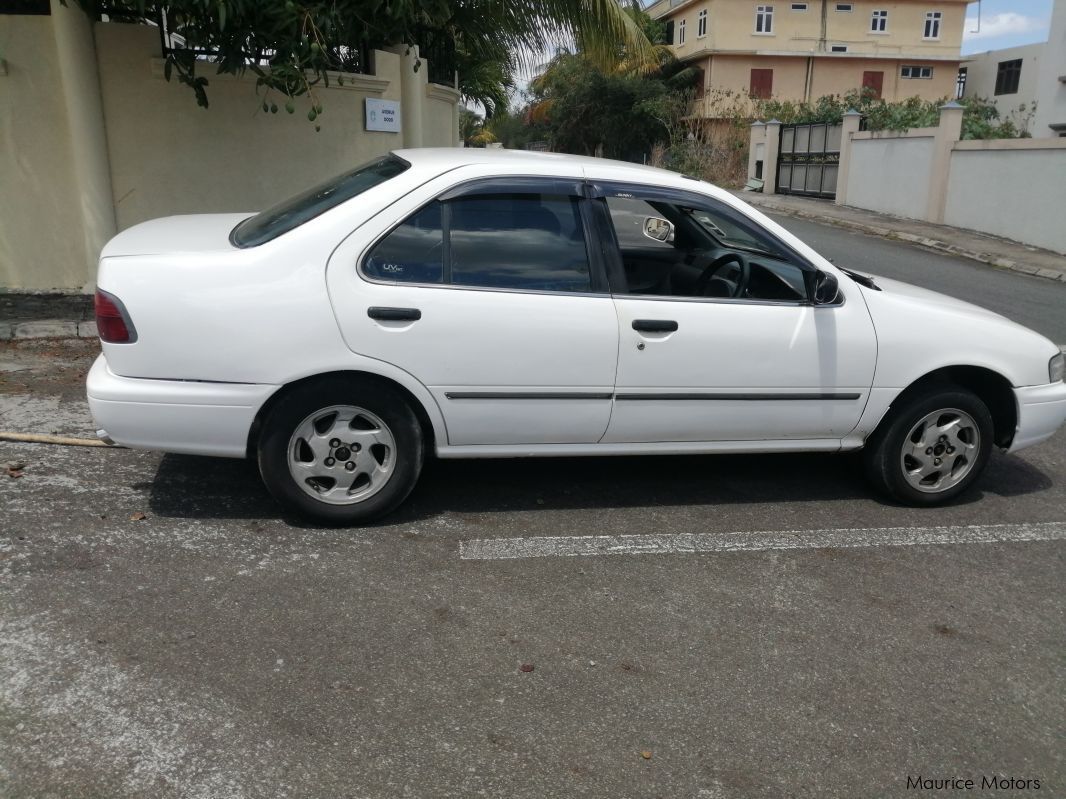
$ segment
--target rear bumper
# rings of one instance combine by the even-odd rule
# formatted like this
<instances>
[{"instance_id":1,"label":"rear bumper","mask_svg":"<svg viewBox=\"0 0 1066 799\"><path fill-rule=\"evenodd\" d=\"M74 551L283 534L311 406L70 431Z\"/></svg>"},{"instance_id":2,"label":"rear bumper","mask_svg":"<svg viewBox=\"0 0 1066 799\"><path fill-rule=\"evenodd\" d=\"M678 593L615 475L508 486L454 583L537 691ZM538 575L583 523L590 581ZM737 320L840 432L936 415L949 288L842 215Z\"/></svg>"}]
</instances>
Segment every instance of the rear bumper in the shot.
<instances>
[{"instance_id":1,"label":"rear bumper","mask_svg":"<svg viewBox=\"0 0 1066 799\"><path fill-rule=\"evenodd\" d=\"M104 356L99 356L86 379L88 403L100 437L128 447L178 453L232 457L245 457L249 431L259 409L277 387L272 385L223 383L131 378L114 375L108 368Z\"/></svg>"},{"instance_id":2,"label":"rear bumper","mask_svg":"<svg viewBox=\"0 0 1066 799\"><path fill-rule=\"evenodd\" d=\"M1053 384L1026 387L1014 389L1018 408L1018 426L1009 451L1013 452L1043 442L1052 436L1066 421L1066 383L1059 382Z\"/></svg>"}]
</instances>

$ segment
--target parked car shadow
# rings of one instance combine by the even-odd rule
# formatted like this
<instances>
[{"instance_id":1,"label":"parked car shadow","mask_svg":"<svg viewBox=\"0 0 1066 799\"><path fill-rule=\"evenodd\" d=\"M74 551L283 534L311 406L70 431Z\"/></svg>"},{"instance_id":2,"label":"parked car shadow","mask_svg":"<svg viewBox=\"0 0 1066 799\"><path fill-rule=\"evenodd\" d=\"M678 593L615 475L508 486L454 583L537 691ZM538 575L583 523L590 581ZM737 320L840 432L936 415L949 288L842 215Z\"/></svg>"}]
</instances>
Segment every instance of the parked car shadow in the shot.
<instances>
[{"instance_id":1,"label":"parked car shadow","mask_svg":"<svg viewBox=\"0 0 1066 799\"><path fill-rule=\"evenodd\" d=\"M882 502L866 483L855 455L798 454L723 456L663 456L481 460L429 460L413 494L386 522L392 524L429 518L444 512L493 512L662 506L718 506L754 503L843 502L861 499ZM163 457L150 488L150 508L158 516L193 518L282 518L303 527L301 520L289 518L264 489L253 462L168 454ZM984 493L1010 497L1048 490L1054 483L1039 469L1021 458L995 453L976 490L957 501L964 504L980 500Z\"/></svg>"}]
</instances>

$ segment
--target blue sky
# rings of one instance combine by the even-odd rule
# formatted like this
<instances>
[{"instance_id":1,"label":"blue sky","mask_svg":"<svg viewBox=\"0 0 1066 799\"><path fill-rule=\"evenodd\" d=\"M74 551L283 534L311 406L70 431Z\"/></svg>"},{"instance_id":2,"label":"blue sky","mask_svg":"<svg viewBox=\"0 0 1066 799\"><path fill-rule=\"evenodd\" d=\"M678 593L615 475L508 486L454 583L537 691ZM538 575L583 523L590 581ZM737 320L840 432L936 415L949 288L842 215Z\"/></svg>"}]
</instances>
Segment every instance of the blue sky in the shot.
<instances>
[{"instance_id":1,"label":"blue sky","mask_svg":"<svg viewBox=\"0 0 1066 799\"><path fill-rule=\"evenodd\" d=\"M980 32L976 34L979 3L973 1L968 7L962 50L964 55L1043 41L1047 40L1053 0L982 0Z\"/></svg>"}]
</instances>

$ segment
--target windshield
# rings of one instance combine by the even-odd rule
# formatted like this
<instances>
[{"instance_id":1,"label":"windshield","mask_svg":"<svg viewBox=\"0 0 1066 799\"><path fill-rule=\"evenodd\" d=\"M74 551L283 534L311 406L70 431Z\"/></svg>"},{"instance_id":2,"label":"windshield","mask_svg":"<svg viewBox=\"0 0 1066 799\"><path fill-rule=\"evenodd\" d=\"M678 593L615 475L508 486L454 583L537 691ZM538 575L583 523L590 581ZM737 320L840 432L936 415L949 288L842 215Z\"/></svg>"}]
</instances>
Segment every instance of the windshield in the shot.
<instances>
[{"instance_id":1,"label":"windshield","mask_svg":"<svg viewBox=\"0 0 1066 799\"><path fill-rule=\"evenodd\" d=\"M726 218L722 215L713 215L705 209L691 208L681 208L682 212L695 221L704 230L708 232L724 245L731 247L779 259L785 257L763 237L753 230L744 227L737 221Z\"/></svg>"},{"instance_id":2,"label":"windshield","mask_svg":"<svg viewBox=\"0 0 1066 799\"><path fill-rule=\"evenodd\" d=\"M254 247L271 240L297 227L344 202L406 171L410 165L399 157L391 155L377 159L307 190L241 222L231 233L230 240L236 246L242 248Z\"/></svg>"}]
</instances>

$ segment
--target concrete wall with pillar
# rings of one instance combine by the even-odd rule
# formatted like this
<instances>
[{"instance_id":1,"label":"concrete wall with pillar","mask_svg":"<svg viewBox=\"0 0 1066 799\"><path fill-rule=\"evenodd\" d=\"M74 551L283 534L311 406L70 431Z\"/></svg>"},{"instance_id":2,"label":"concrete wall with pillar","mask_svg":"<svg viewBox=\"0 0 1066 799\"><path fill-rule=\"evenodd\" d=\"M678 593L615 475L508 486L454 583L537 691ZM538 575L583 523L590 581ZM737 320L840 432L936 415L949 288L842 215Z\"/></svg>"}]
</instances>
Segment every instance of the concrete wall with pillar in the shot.
<instances>
[{"instance_id":1,"label":"concrete wall with pillar","mask_svg":"<svg viewBox=\"0 0 1066 799\"><path fill-rule=\"evenodd\" d=\"M897 131L857 132L857 119L845 117L845 131L842 141L836 203L883 213L976 230L1066 254L1066 227L1062 223L1062 175L1066 175L1066 139L1010 139L961 141L963 107L953 102L941 107L938 127Z\"/></svg>"},{"instance_id":2,"label":"concrete wall with pillar","mask_svg":"<svg viewBox=\"0 0 1066 799\"><path fill-rule=\"evenodd\" d=\"M324 109L317 134L298 99L298 114L263 114L253 76L215 75L208 64L210 108L200 109L187 87L165 80L157 30L149 26L91 22L81 11L53 0L50 15L0 15L0 39L4 61L0 74L0 290L92 290L99 249L115 232L147 219L179 213L257 210L390 150L406 146L457 146L459 91L428 82L429 64L423 60L415 71L417 52L398 47L374 53L375 75L344 75L344 84L315 89ZM400 101L402 133L365 131L364 100L369 97Z\"/></svg>"},{"instance_id":3,"label":"concrete wall with pillar","mask_svg":"<svg viewBox=\"0 0 1066 799\"><path fill-rule=\"evenodd\" d=\"M954 146L961 138L964 107L953 101L941 106L939 123L934 136L934 145L928 180L928 203L925 220L937 223L943 223L951 160L951 153Z\"/></svg>"},{"instance_id":4,"label":"concrete wall with pillar","mask_svg":"<svg viewBox=\"0 0 1066 799\"><path fill-rule=\"evenodd\" d=\"M853 135L859 132L862 115L856 109L850 109L843 114L842 125L840 151L838 167L835 203L841 205L847 205L847 190L850 165L850 154Z\"/></svg>"},{"instance_id":5,"label":"concrete wall with pillar","mask_svg":"<svg viewBox=\"0 0 1066 799\"><path fill-rule=\"evenodd\" d=\"M92 282L99 247L115 230L104 126L90 22L81 11L52 2L52 16L0 15L0 36L5 66L0 75L0 288L64 288L80 290Z\"/></svg>"},{"instance_id":6,"label":"concrete wall with pillar","mask_svg":"<svg viewBox=\"0 0 1066 799\"><path fill-rule=\"evenodd\" d=\"M764 122L757 120L751 124L750 133L747 174L749 179L764 180L766 172L765 158L766 140L766 127Z\"/></svg>"}]
</instances>

